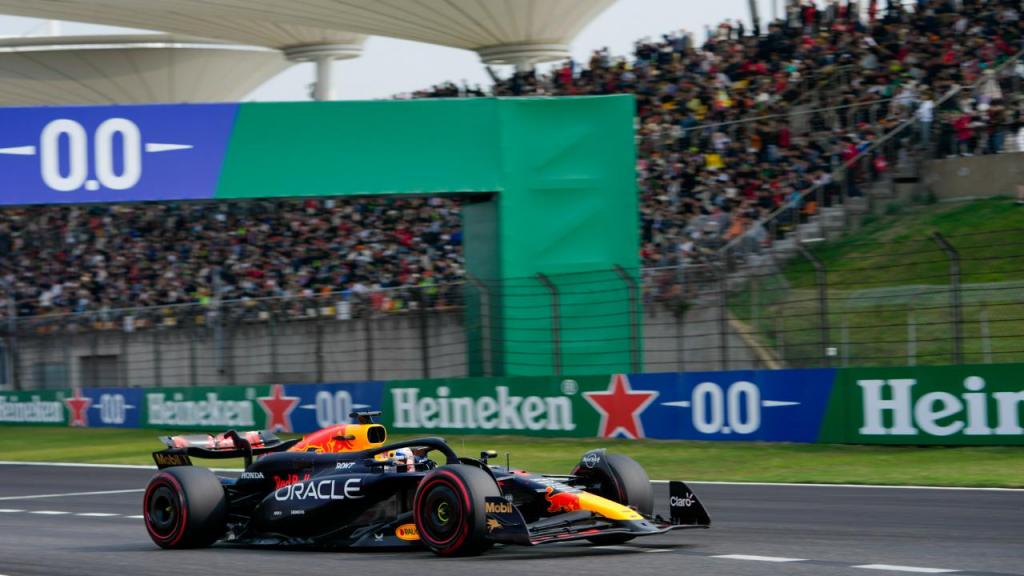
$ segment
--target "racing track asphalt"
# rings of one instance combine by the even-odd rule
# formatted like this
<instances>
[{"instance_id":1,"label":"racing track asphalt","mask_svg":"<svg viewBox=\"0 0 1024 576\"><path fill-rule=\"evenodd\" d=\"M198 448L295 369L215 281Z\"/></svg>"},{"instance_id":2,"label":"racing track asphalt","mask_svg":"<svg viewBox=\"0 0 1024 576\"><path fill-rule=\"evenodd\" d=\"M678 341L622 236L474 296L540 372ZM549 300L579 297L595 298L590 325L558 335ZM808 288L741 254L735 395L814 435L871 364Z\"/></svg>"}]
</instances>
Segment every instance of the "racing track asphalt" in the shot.
<instances>
[{"instance_id":1,"label":"racing track asphalt","mask_svg":"<svg viewBox=\"0 0 1024 576\"><path fill-rule=\"evenodd\" d=\"M503 547L476 558L442 560L426 552L316 552L219 546L205 550L165 551L157 549L148 538L141 519L141 490L153 471L137 469L0 465L0 576L241 574L246 576L328 574L416 575L433 572L454 576L501 571L514 574L583 574L740 576L785 575L865 576L917 572L943 573L947 571L984 576L1024 575L1024 491L992 491L839 487L691 484L708 508L714 524L711 530L682 531L636 540L620 547L596 548L588 544L570 543L532 548ZM660 512L667 513L667 486L658 483L654 488ZM114 493L24 498L59 494L110 491Z\"/></svg>"}]
</instances>

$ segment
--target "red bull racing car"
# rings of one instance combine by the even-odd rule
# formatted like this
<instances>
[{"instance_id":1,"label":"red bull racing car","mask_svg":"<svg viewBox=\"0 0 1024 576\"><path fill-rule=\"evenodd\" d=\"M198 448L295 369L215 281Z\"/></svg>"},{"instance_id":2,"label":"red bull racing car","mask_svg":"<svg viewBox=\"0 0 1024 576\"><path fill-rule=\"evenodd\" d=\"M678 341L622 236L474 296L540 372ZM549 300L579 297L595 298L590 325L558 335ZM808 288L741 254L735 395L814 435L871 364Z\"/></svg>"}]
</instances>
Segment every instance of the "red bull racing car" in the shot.
<instances>
[{"instance_id":1,"label":"red bull racing car","mask_svg":"<svg viewBox=\"0 0 1024 576\"><path fill-rule=\"evenodd\" d=\"M158 469L144 493L144 523L153 542L164 548L204 547L217 542L355 548L427 548L442 556L479 554L497 543L531 545L585 539L598 544L612 544L676 529L710 527L710 519L705 509L684 482L670 482L669 519L655 514L652 488L646 472L633 459L599 450L586 452L570 474L559 476L534 474L488 463L494 452L482 452L479 459L460 457L441 439L429 437L387 444L385 427L372 421L380 412L352 413L358 424L337 425L300 439L284 441L265 431L161 438L167 448L153 453ZM207 468L192 467L190 458L245 458L245 469L238 478L219 477Z\"/></svg>"}]
</instances>

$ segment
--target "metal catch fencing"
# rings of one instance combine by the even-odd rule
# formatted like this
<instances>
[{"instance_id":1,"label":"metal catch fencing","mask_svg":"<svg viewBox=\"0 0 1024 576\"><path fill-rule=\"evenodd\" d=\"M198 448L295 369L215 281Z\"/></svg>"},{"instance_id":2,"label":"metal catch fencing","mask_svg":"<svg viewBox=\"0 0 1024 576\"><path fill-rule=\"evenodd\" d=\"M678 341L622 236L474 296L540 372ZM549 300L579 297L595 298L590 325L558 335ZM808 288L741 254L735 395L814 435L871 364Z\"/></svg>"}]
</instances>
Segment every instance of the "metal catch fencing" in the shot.
<instances>
[{"instance_id":1,"label":"metal catch fencing","mask_svg":"<svg viewBox=\"0 0 1024 576\"><path fill-rule=\"evenodd\" d=\"M1024 362L1024 252L1024 229L997 232L909 238L896 235L889 241L820 248L843 251L832 268L822 264L822 251L801 250L802 259L784 268L767 264L738 284L723 266L708 264L642 270L636 289L608 288L607 298L630 300L612 313L594 311L586 326L599 339L603 329L635 325L637 329L617 332L624 341L600 344L629 348L634 359L628 368L651 372L762 368ZM509 372L542 362L558 375L558 358L580 352L553 348L535 358L506 358L504 367L487 360L483 371L473 371L470 348L486 351L501 348L487 324L503 320L486 310L487 298L463 299L468 283L348 293L26 317L7 316L0 325L6 382L13 389L59 388L71 386L171 386L348 381L452 377ZM558 291L537 306L537 340L558 342ZM578 292L588 288L562 279L558 289Z\"/></svg>"},{"instance_id":2,"label":"metal catch fencing","mask_svg":"<svg viewBox=\"0 0 1024 576\"><path fill-rule=\"evenodd\" d=\"M894 230L891 241L847 243L815 252L802 245L800 259L782 271L768 263L748 277L746 287L732 295L733 309L747 334L757 338L781 364L791 367L833 367L1015 362L1024 360L1024 253L1019 248L1024 229L969 233L946 237L939 234L923 237L907 237ZM830 261L839 263L830 268L822 263L821 252L830 253Z\"/></svg>"}]
</instances>

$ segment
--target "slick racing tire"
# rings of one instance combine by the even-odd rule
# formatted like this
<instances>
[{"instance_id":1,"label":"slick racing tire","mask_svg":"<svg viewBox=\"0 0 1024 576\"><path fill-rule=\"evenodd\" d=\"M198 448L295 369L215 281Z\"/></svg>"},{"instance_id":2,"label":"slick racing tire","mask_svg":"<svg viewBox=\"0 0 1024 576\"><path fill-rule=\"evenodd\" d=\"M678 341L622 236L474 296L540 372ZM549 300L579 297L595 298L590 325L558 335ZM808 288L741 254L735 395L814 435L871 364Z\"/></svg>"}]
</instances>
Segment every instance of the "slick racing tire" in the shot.
<instances>
[{"instance_id":1,"label":"slick racing tire","mask_svg":"<svg viewBox=\"0 0 1024 576\"><path fill-rule=\"evenodd\" d=\"M623 455L612 454L604 456L608 468L589 471L597 488L587 490L608 499L633 508L643 515L651 515L653 511L653 491L650 480L645 470L634 459ZM627 534L611 534L587 538L593 543L601 545L619 544L633 539L635 537ZM573 475L579 474L581 470L578 466Z\"/></svg>"},{"instance_id":2,"label":"slick racing tire","mask_svg":"<svg viewBox=\"0 0 1024 576\"><path fill-rule=\"evenodd\" d=\"M491 547L492 542L486 538L485 497L500 497L500 492L493 478L479 468L461 464L443 466L427 474L419 484L413 502L414 521L422 542L435 553L442 556L470 556L479 554Z\"/></svg>"},{"instance_id":3,"label":"slick racing tire","mask_svg":"<svg viewBox=\"0 0 1024 576\"><path fill-rule=\"evenodd\" d=\"M226 513L227 507L225 491L216 476L209 469L188 467L173 467L159 471L151 480L146 489L143 502L143 512L146 528L152 540L162 548L175 549L207 547L221 537L226 532Z\"/></svg>"}]
</instances>

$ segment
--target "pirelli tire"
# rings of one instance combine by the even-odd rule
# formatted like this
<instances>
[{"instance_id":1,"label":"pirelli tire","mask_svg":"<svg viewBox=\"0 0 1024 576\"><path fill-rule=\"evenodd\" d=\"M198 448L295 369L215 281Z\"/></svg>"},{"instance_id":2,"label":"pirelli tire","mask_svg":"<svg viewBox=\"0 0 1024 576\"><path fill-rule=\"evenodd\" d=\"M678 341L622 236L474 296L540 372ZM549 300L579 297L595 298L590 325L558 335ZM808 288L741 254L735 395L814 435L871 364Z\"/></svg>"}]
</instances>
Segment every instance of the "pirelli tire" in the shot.
<instances>
[{"instance_id":1,"label":"pirelli tire","mask_svg":"<svg viewBox=\"0 0 1024 576\"><path fill-rule=\"evenodd\" d=\"M608 499L633 508L641 514L649 516L653 513L653 489L648 475L641 465L628 456L616 454L604 455L605 465L601 469L589 470L591 483L597 487L593 490L588 490ZM619 544L633 539L634 536L627 534L611 534L587 538L590 542L600 545L608 545ZM578 467L572 472L574 475L584 473L582 468Z\"/></svg>"},{"instance_id":2,"label":"pirelli tire","mask_svg":"<svg viewBox=\"0 0 1024 576\"><path fill-rule=\"evenodd\" d=\"M485 498L500 496L500 492L492 476L477 467L459 464L443 466L427 474L420 483L415 494L413 505L414 520L422 543L433 552L442 556L471 556L480 554L490 548L492 543L487 537L485 503Z\"/></svg>"},{"instance_id":3,"label":"pirelli tire","mask_svg":"<svg viewBox=\"0 0 1024 576\"><path fill-rule=\"evenodd\" d=\"M151 538L158 546L168 549L196 548L209 546L225 534L226 528L227 503L224 488L216 476L209 469L185 466L163 469L150 480L144 495L143 504L144 523Z\"/></svg>"}]
</instances>

